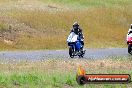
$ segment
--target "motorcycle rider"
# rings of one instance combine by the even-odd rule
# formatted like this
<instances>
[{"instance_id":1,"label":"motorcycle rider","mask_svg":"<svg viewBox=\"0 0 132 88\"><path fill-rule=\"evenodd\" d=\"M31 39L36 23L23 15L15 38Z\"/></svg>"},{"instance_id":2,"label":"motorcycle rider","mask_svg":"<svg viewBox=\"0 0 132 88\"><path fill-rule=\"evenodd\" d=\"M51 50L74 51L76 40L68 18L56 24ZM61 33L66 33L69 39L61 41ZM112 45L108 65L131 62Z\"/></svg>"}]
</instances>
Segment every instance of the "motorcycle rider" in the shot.
<instances>
[{"instance_id":1,"label":"motorcycle rider","mask_svg":"<svg viewBox=\"0 0 132 88\"><path fill-rule=\"evenodd\" d=\"M128 29L127 40L127 45L129 42L128 41L128 37L132 32L132 23L129 30Z\"/></svg>"},{"instance_id":2,"label":"motorcycle rider","mask_svg":"<svg viewBox=\"0 0 132 88\"><path fill-rule=\"evenodd\" d=\"M129 30L128 29L128 34L127 35L131 34L132 32L132 23Z\"/></svg>"},{"instance_id":3,"label":"motorcycle rider","mask_svg":"<svg viewBox=\"0 0 132 88\"><path fill-rule=\"evenodd\" d=\"M73 32L77 35L78 35L81 41L80 41L82 45L82 49L83 49L84 43L84 37L82 31L82 30L79 25L78 22L74 22L73 25L73 27L70 33ZM71 43L72 45L72 42L68 42L68 47Z\"/></svg>"}]
</instances>

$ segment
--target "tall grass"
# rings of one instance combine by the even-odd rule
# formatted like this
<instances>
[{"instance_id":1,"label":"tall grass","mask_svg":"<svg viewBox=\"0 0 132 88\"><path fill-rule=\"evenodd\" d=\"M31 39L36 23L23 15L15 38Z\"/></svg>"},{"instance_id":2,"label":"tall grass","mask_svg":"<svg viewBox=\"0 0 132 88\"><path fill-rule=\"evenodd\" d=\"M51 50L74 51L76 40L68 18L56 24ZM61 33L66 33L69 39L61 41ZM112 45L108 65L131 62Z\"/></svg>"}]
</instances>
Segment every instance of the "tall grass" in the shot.
<instances>
[{"instance_id":1,"label":"tall grass","mask_svg":"<svg viewBox=\"0 0 132 88\"><path fill-rule=\"evenodd\" d=\"M51 6L55 4L59 6L61 6L59 8L53 9L47 6L48 7L47 10L39 10L36 5L36 9L32 10L28 9L24 10L25 9L12 9L12 10L8 12L4 11L7 17L8 16L19 21L20 25L24 23L27 26L31 28L35 29L35 31L36 35L32 34L33 29L27 30L28 31L32 33L30 33L22 32L19 37L17 43L15 43L14 48L15 49L63 49L67 47L66 39L72 27L72 24L76 21L78 21L83 30L85 38L85 46L89 48L104 48L109 47L107 48L116 47L126 47L126 38L127 30L128 30L131 23L132 13L131 8L131 4L130 0L124 0L126 1L118 0L97 0L99 1L91 0L78 0L80 1L72 0L47 0L49 1L43 0L38 0L43 2L47 5L47 4L51 5ZM71 9L67 10L63 8L60 10L58 9L64 4ZM76 10L74 9L78 7L81 9ZM91 6L93 8L88 8ZM72 6L73 4L73 8L71 8ZM23 28L23 30L25 29L27 28ZM44 7L45 9L45 4ZM20 28L15 28L18 29Z\"/></svg>"},{"instance_id":2,"label":"tall grass","mask_svg":"<svg viewBox=\"0 0 132 88\"><path fill-rule=\"evenodd\" d=\"M0 3L8 2L10 0L0 0Z\"/></svg>"},{"instance_id":3,"label":"tall grass","mask_svg":"<svg viewBox=\"0 0 132 88\"><path fill-rule=\"evenodd\" d=\"M13 49L13 45L9 45L3 42L2 39L3 41L2 32L3 32L7 30L8 28L8 27L5 23L1 22L0 23L0 50L4 50Z\"/></svg>"},{"instance_id":4,"label":"tall grass","mask_svg":"<svg viewBox=\"0 0 132 88\"><path fill-rule=\"evenodd\" d=\"M78 11L61 11L53 12L43 11L45 12L37 11L17 11L11 12L11 16L16 19L20 21L20 22L30 26L31 28L35 28L37 31L41 31L41 33L39 33L37 37L34 38L29 40L29 39L25 37L25 39L20 41L25 45L28 43L27 47L28 49L28 46L32 48L36 45L36 46L35 50L38 47L39 50L39 45L41 46L40 48L46 48L47 45L47 49L50 48L62 48L67 46L66 43L66 39L72 27L73 22L78 21L83 30L85 38L85 43L86 47L93 48L93 47L96 48L115 47L126 47L126 37L127 31L131 22L130 18L132 18L130 9L128 8L123 9L117 8L114 9L110 8L98 8L94 9ZM34 44L32 41L36 42ZM32 42L27 42L26 41L30 41ZM26 42L27 43L22 42L24 41ZM40 34L41 37L39 37Z\"/></svg>"},{"instance_id":5,"label":"tall grass","mask_svg":"<svg viewBox=\"0 0 132 88\"><path fill-rule=\"evenodd\" d=\"M2 22L0 22L0 30L1 32L7 29L8 28L7 25Z\"/></svg>"}]
</instances>

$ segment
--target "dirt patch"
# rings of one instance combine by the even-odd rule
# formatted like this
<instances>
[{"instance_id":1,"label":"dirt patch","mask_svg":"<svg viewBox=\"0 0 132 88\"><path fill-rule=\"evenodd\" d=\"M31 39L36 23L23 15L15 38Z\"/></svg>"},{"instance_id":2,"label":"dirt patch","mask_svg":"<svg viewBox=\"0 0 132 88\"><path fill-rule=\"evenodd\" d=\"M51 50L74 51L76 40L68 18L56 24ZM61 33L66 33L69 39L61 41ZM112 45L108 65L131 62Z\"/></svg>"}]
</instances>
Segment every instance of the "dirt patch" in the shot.
<instances>
[{"instance_id":1,"label":"dirt patch","mask_svg":"<svg viewBox=\"0 0 132 88\"><path fill-rule=\"evenodd\" d=\"M4 30L0 32L0 39L6 43L10 45L10 44L14 44L17 43L17 42L22 35L23 37L26 33L29 37L38 36L38 34L41 34L41 32L36 30L37 29L32 28L29 26L23 23L17 21L17 20L7 16L0 16L0 21L6 25L7 26L5 30L4 28Z\"/></svg>"}]
</instances>

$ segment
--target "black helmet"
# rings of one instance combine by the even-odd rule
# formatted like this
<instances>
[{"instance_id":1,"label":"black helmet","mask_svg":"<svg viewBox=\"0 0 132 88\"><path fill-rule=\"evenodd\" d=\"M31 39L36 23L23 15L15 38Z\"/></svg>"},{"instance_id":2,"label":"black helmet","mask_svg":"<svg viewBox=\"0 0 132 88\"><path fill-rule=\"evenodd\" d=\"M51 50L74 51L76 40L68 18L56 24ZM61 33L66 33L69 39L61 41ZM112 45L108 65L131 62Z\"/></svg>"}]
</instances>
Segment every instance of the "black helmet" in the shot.
<instances>
[{"instance_id":1,"label":"black helmet","mask_svg":"<svg viewBox=\"0 0 132 88\"><path fill-rule=\"evenodd\" d=\"M78 22L74 22L73 27L74 29L78 29L79 25Z\"/></svg>"},{"instance_id":2,"label":"black helmet","mask_svg":"<svg viewBox=\"0 0 132 88\"><path fill-rule=\"evenodd\" d=\"M75 34L78 34L79 30L79 26L78 22L75 22L73 25L73 30Z\"/></svg>"}]
</instances>

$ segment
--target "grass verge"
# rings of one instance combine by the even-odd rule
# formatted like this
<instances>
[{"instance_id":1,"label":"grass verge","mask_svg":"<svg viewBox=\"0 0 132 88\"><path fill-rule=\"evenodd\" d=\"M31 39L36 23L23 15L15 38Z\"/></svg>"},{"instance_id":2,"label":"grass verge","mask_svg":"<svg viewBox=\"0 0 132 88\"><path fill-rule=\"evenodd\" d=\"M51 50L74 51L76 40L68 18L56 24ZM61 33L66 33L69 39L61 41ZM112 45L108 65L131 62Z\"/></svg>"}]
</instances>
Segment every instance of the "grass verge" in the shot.
<instances>
[{"instance_id":1,"label":"grass verge","mask_svg":"<svg viewBox=\"0 0 132 88\"><path fill-rule=\"evenodd\" d=\"M8 64L7 61L1 61L0 68L1 72L0 73L0 86L4 88L4 87L11 88L17 87L24 88L26 87L31 88L54 88L87 88L85 87L94 88L110 88L112 87L117 88L121 87L122 88L130 88L132 85L132 83L128 84L97 84L99 85L92 84L81 86L79 86L76 82L76 72L79 65L81 65L86 69L87 73L92 74L99 74L97 73L106 74L128 74L132 75L132 60L128 58L124 57L123 58L116 57L112 58L108 58L99 60L89 59L90 60L82 59L83 60L79 59L64 60L60 59L56 60L56 59L49 60L37 62L25 61L18 62L10 61Z\"/></svg>"}]
</instances>

